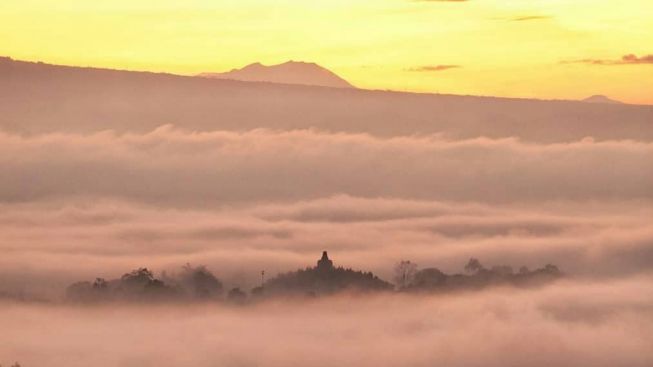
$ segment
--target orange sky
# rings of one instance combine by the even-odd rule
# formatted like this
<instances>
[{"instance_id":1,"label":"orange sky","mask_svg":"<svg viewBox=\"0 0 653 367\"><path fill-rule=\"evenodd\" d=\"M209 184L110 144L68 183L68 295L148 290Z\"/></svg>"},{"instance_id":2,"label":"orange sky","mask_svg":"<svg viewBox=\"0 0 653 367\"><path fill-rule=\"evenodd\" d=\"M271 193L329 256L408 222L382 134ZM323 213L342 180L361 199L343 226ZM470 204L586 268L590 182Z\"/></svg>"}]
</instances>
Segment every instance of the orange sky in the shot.
<instances>
[{"instance_id":1,"label":"orange sky","mask_svg":"<svg viewBox=\"0 0 653 367\"><path fill-rule=\"evenodd\" d=\"M20 59L64 64L191 74L209 71L223 71L257 61L267 64L278 63L291 59L316 62L336 72L357 86L366 88L499 96L576 99L602 93L625 102L653 104L653 55L653 11L653 2L648 0L514 0L422 1L400 0L339 0L305 2L285 0L249 0L227 1L201 0L124 0L102 1L72 0L5 0L0 3L0 54Z\"/></svg>"}]
</instances>

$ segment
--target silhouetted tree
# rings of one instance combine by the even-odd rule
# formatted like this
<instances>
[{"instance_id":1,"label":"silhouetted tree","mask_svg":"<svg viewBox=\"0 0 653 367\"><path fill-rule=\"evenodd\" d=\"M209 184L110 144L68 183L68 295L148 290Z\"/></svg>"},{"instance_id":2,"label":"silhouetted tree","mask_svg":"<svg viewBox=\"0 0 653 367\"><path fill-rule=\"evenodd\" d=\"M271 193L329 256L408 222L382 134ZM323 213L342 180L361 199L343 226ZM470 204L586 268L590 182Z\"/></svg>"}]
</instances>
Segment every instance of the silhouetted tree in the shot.
<instances>
[{"instance_id":1,"label":"silhouetted tree","mask_svg":"<svg viewBox=\"0 0 653 367\"><path fill-rule=\"evenodd\" d=\"M223 289L223 285L206 267L202 266L193 267L189 264L187 264L182 268L182 272L179 276L179 281L182 286L185 289L190 292L193 297L204 299L221 296Z\"/></svg>"},{"instance_id":2,"label":"silhouetted tree","mask_svg":"<svg viewBox=\"0 0 653 367\"><path fill-rule=\"evenodd\" d=\"M393 288L391 284L382 280L370 272L355 271L348 268L338 267L334 267L324 252L323 257L318 263L316 267L302 269L292 272L281 274L267 281L264 286L266 295L285 294L303 295L304 296L313 295L317 296L327 294L348 290L353 291L372 291L389 290Z\"/></svg>"},{"instance_id":3,"label":"silhouetted tree","mask_svg":"<svg viewBox=\"0 0 653 367\"><path fill-rule=\"evenodd\" d=\"M108 284L105 279L101 278L96 278L96 279L93 284L93 288L100 291L105 291L109 289Z\"/></svg>"},{"instance_id":4,"label":"silhouetted tree","mask_svg":"<svg viewBox=\"0 0 653 367\"><path fill-rule=\"evenodd\" d=\"M476 289L498 284L506 284L518 286L532 286L542 284L556 279L563 275L555 265L548 264L543 268L530 271L525 267L521 267L519 273L514 273L512 267L505 265L498 265L488 269L484 268L478 259L471 258L465 267L465 270L469 275L457 274L448 275L435 268L428 268L417 272L414 277L413 281L404 288L410 291L438 291L468 289Z\"/></svg>"},{"instance_id":5,"label":"silhouetted tree","mask_svg":"<svg viewBox=\"0 0 653 367\"><path fill-rule=\"evenodd\" d=\"M228 293L228 301L229 301L233 303L241 304L245 302L247 297L247 296L240 288L236 287L231 289Z\"/></svg>"},{"instance_id":6,"label":"silhouetted tree","mask_svg":"<svg viewBox=\"0 0 653 367\"><path fill-rule=\"evenodd\" d=\"M490 271L495 275L500 276L509 276L513 274L513 271L512 267L505 265L501 265L497 266L493 266Z\"/></svg>"},{"instance_id":7,"label":"silhouetted tree","mask_svg":"<svg viewBox=\"0 0 653 367\"><path fill-rule=\"evenodd\" d=\"M399 289L403 289L413 282L414 277L417 270L417 265L409 260L402 260L396 264L394 270L395 274L394 278L395 282Z\"/></svg>"},{"instance_id":8,"label":"silhouetted tree","mask_svg":"<svg viewBox=\"0 0 653 367\"><path fill-rule=\"evenodd\" d=\"M447 279L447 275L443 273L443 272L436 268L426 268L416 272L411 283L406 286L410 287L422 289L431 289L444 286Z\"/></svg>"},{"instance_id":9,"label":"silhouetted tree","mask_svg":"<svg viewBox=\"0 0 653 367\"><path fill-rule=\"evenodd\" d=\"M139 268L123 275L120 280L121 282L121 286L128 288L134 288L141 289L154 280L154 276L152 272L146 268Z\"/></svg>"},{"instance_id":10,"label":"silhouetted tree","mask_svg":"<svg viewBox=\"0 0 653 367\"><path fill-rule=\"evenodd\" d=\"M483 269L484 269L482 265L478 259L474 258L470 258L468 262L465 266L464 268L466 272L471 273L475 273Z\"/></svg>"}]
</instances>

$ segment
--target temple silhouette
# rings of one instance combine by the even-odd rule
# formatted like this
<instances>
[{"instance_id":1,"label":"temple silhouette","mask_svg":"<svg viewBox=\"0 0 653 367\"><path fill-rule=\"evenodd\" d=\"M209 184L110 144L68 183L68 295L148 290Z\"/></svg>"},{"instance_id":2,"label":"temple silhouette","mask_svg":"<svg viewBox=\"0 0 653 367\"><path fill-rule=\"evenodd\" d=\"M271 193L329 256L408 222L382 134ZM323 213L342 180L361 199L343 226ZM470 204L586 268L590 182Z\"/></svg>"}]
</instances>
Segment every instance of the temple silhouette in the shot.
<instances>
[{"instance_id":1,"label":"temple silhouette","mask_svg":"<svg viewBox=\"0 0 653 367\"><path fill-rule=\"evenodd\" d=\"M169 276L165 272L157 278L152 271L143 267L124 274L120 278L107 280L98 277L93 281L82 281L71 284L66 290L66 300L77 302L137 301L223 300L223 283L205 267L188 265L182 266L182 271ZM459 290L471 290L500 285L509 285L519 287L529 287L542 285L560 278L564 275L555 265L550 264L531 270L523 266L516 272L509 265L497 265L486 268L477 258L471 258L464 268L465 273L447 274L434 267L418 269L416 265L409 267L396 267L397 292L447 292ZM265 271L261 271L261 285L252 289L250 294L253 299L259 299L278 296L307 296L312 297L333 294L341 292L354 293L381 291L393 291L395 287L372 273L334 265L327 252L323 251L315 266L279 274L271 279L265 280ZM235 304L245 303L250 296L236 285L227 293L226 300ZM403 260L400 264L412 264Z\"/></svg>"},{"instance_id":2,"label":"temple silhouette","mask_svg":"<svg viewBox=\"0 0 653 367\"><path fill-rule=\"evenodd\" d=\"M329 257L327 251L323 251L321 257L317 262L315 267L310 267L291 272L283 273L265 282L263 286L265 294L269 296L273 295L286 294L304 295L315 296L336 293L342 291L351 291L355 292L366 291L393 290L393 285L379 278L370 272L357 271L339 266L334 266L333 262Z\"/></svg>"},{"instance_id":3,"label":"temple silhouette","mask_svg":"<svg viewBox=\"0 0 653 367\"><path fill-rule=\"evenodd\" d=\"M321 271L327 271L332 269L333 267L333 263L328 257L327 251L323 251L322 256L317 262L317 269Z\"/></svg>"}]
</instances>

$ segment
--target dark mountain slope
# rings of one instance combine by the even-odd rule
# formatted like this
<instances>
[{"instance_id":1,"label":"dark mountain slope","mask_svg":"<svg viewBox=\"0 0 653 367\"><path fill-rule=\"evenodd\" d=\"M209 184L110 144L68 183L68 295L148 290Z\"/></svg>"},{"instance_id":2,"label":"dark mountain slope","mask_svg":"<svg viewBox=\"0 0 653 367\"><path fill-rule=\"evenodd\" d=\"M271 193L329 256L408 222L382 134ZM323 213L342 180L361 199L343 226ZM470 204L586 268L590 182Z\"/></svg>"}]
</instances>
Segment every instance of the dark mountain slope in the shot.
<instances>
[{"instance_id":1,"label":"dark mountain slope","mask_svg":"<svg viewBox=\"0 0 653 367\"><path fill-rule=\"evenodd\" d=\"M203 73L198 76L202 77L222 79L229 79L245 81L257 81L290 84L308 85L341 88L354 88L351 84L331 71L321 66L313 63L289 61L281 64L268 66L258 63L254 63L241 68L222 73Z\"/></svg>"},{"instance_id":2,"label":"dark mountain slope","mask_svg":"<svg viewBox=\"0 0 653 367\"><path fill-rule=\"evenodd\" d=\"M118 131L149 131L163 124L173 124L181 128L203 131L214 130L243 130L261 127L276 129L302 129L311 127L330 131L363 132L378 136L441 133L455 138L485 136L497 138L513 136L532 141L549 142L579 140L589 135L597 139L618 139L653 140L653 106L593 104L576 101L553 101L407 93L222 80L161 74L59 66L2 59L0 63L0 130L19 133L68 132L89 132L110 129Z\"/></svg>"}]
</instances>

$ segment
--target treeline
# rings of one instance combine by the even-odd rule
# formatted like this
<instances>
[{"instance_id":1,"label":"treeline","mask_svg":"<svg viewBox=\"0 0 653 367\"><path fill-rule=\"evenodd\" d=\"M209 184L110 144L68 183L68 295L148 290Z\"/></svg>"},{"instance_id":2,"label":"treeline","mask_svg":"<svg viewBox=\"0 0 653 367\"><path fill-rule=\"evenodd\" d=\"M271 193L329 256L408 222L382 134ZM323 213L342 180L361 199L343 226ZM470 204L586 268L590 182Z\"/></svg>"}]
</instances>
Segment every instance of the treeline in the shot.
<instances>
[{"instance_id":1,"label":"treeline","mask_svg":"<svg viewBox=\"0 0 653 367\"><path fill-rule=\"evenodd\" d=\"M477 259L471 258L464 267L465 273L446 274L436 268L418 269L417 265L409 261L400 261L395 268L395 281L399 291L414 292L430 292L475 289L496 285L527 286L527 287L541 285L559 278L563 275L556 265L548 264L541 268L531 270L522 265L516 273L509 265L500 265L487 268Z\"/></svg>"},{"instance_id":2,"label":"treeline","mask_svg":"<svg viewBox=\"0 0 653 367\"><path fill-rule=\"evenodd\" d=\"M178 273L170 275L164 272L157 278L148 268L140 268L125 274L118 279L108 280L97 278L93 281L85 281L74 283L67 288L66 299L70 301L87 303L117 301L176 301L221 300L233 303L244 303L250 300L259 300L272 297L289 296L313 297L344 292L377 292L381 291L412 292L438 292L460 290L478 289L494 285L529 286L541 285L563 276L556 266L550 264L532 271L523 266L516 272L509 266L504 265L487 268L476 259L471 258L465 267L465 274L446 274L436 268L419 269L416 264L410 261L400 261L395 268L394 284L381 279L372 273L332 266L325 253L327 264L318 262L318 266L280 274L248 292L235 287L225 292L222 282L204 266L194 267L188 264Z\"/></svg>"},{"instance_id":3,"label":"treeline","mask_svg":"<svg viewBox=\"0 0 653 367\"><path fill-rule=\"evenodd\" d=\"M281 274L265 283L264 286L255 288L253 294L257 296L286 295L301 295L314 296L331 294L343 291L365 292L374 291L387 291L395 289L393 285L381 279L370 272L355 271L349 268L335 267L324 269L318 266Z\"/></svg>"},{"instance_id":4,"label":"treeline","mask_svg":"<svg viewBox=\"0 0 653 367\"><path fill-rule=\"evenodd\" d=\"M66 291L66 300L82 302L97 302L119 300L141 301L146 300L200 300L221 299L223 292L223 284L216 276L203 266L194 267L188 264L182 268L180 273L170 276L164 272L160 278L156 278L151 270L143 267L122 275L119 279L109 280L102 278L96 278L93 282L85 281L77 282L69 286Z\"/></svg>"}]
</instances>

